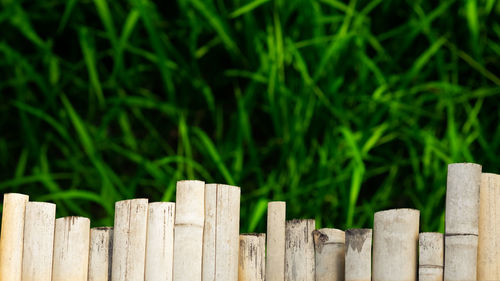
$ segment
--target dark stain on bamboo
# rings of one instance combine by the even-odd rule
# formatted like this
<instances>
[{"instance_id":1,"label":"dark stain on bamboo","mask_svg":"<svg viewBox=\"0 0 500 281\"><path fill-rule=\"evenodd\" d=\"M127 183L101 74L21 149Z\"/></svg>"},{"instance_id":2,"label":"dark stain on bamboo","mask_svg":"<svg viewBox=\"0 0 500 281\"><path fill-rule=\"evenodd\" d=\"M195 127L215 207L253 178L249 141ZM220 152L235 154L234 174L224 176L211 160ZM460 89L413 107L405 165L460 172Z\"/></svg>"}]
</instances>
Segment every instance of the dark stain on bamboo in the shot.
<instances>
[{"instance_id":1,"label":"dark stain on bamboo","mask_svg":"<svg viewBox=\"0 0 500 281\"><path fill-rule=\"evenodd\" d=\"M351 249L356 251L359 253L362 249L368 236L371 232L371 229L348 229L350 230L346 230L346 235L345 239L346 247L347 249L351 248Z\"/></svg>"}]
</instances>

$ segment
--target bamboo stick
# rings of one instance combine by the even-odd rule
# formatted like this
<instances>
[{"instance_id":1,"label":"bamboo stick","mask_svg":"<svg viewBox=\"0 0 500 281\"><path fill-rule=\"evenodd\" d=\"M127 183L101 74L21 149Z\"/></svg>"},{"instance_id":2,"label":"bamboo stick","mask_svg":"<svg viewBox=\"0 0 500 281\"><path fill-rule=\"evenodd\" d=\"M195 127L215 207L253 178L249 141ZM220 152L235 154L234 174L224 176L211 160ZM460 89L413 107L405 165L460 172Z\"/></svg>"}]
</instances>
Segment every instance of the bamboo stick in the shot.
<instances>
[{"instance_id":1,"label":"bamboo stick","mask_svg":"<svg viewBox=\"0 0 500 281\"><path fill-rule=\"evenodd\" d=\"M26 208L24 230L23 260L22 273L22 281L51 281L52 277L52 269L55 223L55 219L56 205L51 203L33 202L27 202Z\"/></svg>"},{"instance_id":2,"label":"bamboo stick","mask_svg":"<svg viewBox=\"0 0 500 281\"><path fill-rule=\"evenodd\" d=\"M53 262L52 281L87 281L88 273L89 250L90 230L90 221L88 218L80 217L65 217L56 219L54 245Z\"/></svg>"},{"instance_id":3,"label":"bamboo stick","mask_svg":"<svg viewBox=\"0 0 500 281\"><path fill-rule=\"evenodd\" d=\"M445 224L445 253L444 280L451 280L455 281L466 280L476 280L477 276L477 257L478 235L479 199L479 190L481 178L481 165L470 163L458 163L448 165Z\"/></svg>"},{"instance_id":4,"label":"bamboo stick","mask_svg":"<svg viewBox=\"0 0 500 281\"><path fill-rule=\"evenodd\" d=\"M215 279L218 281L236 281L238 277L239 240L239 228L240 206L240 188L236 186L224 185L219 184L217 187L217 219L216 242L216 272Z\"/></svg>"},{"instance_id":5,"label":"bamboo stick","mask_svg":"<svg viewBox=\"0 0 500 281\"><path fill-rule=\"evenodd\" d=\"M110 281L111 279L112 262L113 242L113 228L109 227L98 227L90 229L90 246L88 280L91 281Z\"/></svg>"},{"instance_id":6,"label":"bamboo stick","mask_svg":"<svg viewBox=\"0 0 500 281\"><path fill-rule=\"evenodd\" d=\"M14 193L4 194L4 196L0 245L0 280L21 281L22 267L23 239L24 228L25 210L29 197L26 195Z\"/></svg>"},{"instance_id":7,"label":"bamboo stick","mask_svg":"<svg viewBox=\"0 0 500 281\"><path fill-rule=\"evenodd\" d=\"M393 209L384 211L376 212L374 216L373 243L373 281L382 281L403 280L407 281L416 280L417 276L417 255L419 227L419 219L420 211L412 209Z\"/></svg>"},{"instance_id":8,"label":"bamboo stick","mask_svg":"<svg viewBox=\"0 0 500 281\"><path fill-rule=\"evenodd\" d=\"M315 260L314 245L312 233L315 228L315 220L291 220L286 222L286 233L285 256L285 281L314 281L315 277Z\"/></svg>"},{"instance_id":9,"label":"bamboo stick","mask_svg":"<svg viewBox=\"0 0 500 281\"><path fill-rule=\"evenodd\" d=\"M371 281L371 263L372 241L372 229L350 229L345 232L346 240L345 272L345 281Z\"/></svg>"},{"instance_id":10,"label":"bamboo stick","mask_svg":"<svg viewBox=\"0 0 500 281\"><path fill-rule=\"evenodd\" d=\"M428 232L424 233L419 233L419 281L443 281L444 250L444 241L443 234L439 233L433 233Z\"/></svg>"},{"instance_id":11,"label":"bamboo stick","mask_svg":"<svg viewBox=\"0 0 500 281\"><path fill-rule=\"evenodd\" d=\"M204 208L205 184L201 181L177 181L176 208L174 234L174 260L173 281L200 281L202 278L202 262L204 215Z\"/></svg>"},{"instance_id":12,"label":"bamboo stick","mask_svg":"<svg viewBox=\"0 0 500 281\"><path fill-rule=\"evenodd\" d=\"M286 208L286 202L281 202L277 201L268 203L267 224L267 244L266 251L267 249L266 264L266 281L284 281L285 279L284 275L285 265L285 230Z\"/></svg>"},{"instance_id":13,"label":"bamboo stick","mask_svg":"<svg viewBox=\"0 0 500 281\"><path fill-rule=\"evenodd\" d=\"M256 234L241 234L239 237L239 262L238 281L265 281L265 251L266 235L262 233L258 233Z\"/></svg>"},{"instance_id":14,"label":"bamboo stick","mask_svg":"<svg viewBox=\"0 0 500 281\"><path fill-rule=\"evenodd\" d=\"M336 229L332 229L322 228L324 229L314 230L313 234L315 250L315 281L344 281L345 259L345 235L344 231Z\"/></svg>"},{"instance_id":15,"label":"bamboo stick","mask_svg":"<svg viewBox=\"0 0 500 281\"><path fill-rule=\"evenodd\" d=\"M144 281L147 226L148 203L148 199L133 199L116 202L115 207L115 213L113 235L112 273L112 281Z\"/></svg>"},{"instance_id":16,"label":"bamboo stick","mask_svg":"<svg viewBox=\"0 0 500 281\"><path fill-rule=\"evenodd\" d=\"M204 198L205 202L204 209L205 214L205 219L203 233L203 245L202 268L202 281L215 281L215 276L216 268L215 264L216 258L216 234L217 226L216 222L217 214L217 184L206 184Z\"/></svg>"},{"instance_id":17,"label":"bamboo stick","mask_svg":"<svg viewBox=\"0 0 500 281\"><path fill-rule=\"evenodd\" d=\"M171 281L173 277L173 255L174 233L175 203L169 202L156 202L149 204L148 214L148 218L146 256L146 260L145 281Z\"/></svg>"},{"instance_id":18,"label":"bamboo stick","mask_svg":"<svg viewBox=\"0 0 500 281\"><path fill-rule=\"evenodd\" d=\"M477 280L477 272L476 267L471 267L471 264L477 264L477 247L478 245L477 236L473 235L465 235L461 236L455 235L453 236L445 236L445 257L444 280L448 280L450 281L454 280L458 281L463 280ZM453 261L449 260L453 259Z\"/></svg>"},{"instance_id":19,"label":"bamboo stick","mask_svg":"<svg viewBox=\"0 0 500 281\"><path fill-rule=\"evenodd\" d=\"M215 280L220 281L235 281L238 277L238 252L239 230L239 215L240 187L218 184L205 184L205 220L203 238L203 268L202 272L203 276L202 280L207 281Z\"/></svg>"},{"instance_id":20,"label":"bamboo stick","mask_svg":"<svg viewBox=\"0 0 500 281\"><path fill-rule=\"evenodd\" d=\"M477 280L500 280L500 175L495 174L483 173L481 177L479 213L478 251L477 270Z\"/></svg>"}]
</instances>

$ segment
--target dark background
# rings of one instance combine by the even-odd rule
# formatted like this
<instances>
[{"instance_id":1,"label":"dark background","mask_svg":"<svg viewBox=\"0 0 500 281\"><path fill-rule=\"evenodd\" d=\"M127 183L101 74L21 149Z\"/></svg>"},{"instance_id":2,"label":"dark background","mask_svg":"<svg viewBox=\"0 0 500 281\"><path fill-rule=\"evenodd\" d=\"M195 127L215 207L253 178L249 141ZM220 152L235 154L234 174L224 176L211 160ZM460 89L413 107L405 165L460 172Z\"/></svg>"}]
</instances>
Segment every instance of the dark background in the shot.
<instances>
[{"instance_id":1,"label":"dark background","mask_svg":"<svg viewBox=\"0 0 500 281\"><path fill-rule=\"evenodd\" d=\"M268 200L287 200L287 218L316 218L318 227L370 227L374 211L397 207L420 208L422 231L443 231L447 163L467 161L481 163L485 172L498 172L500 168L499 96L500 92L500 2L495 0L431 1L352 0L224 1L187 0L173 1L83 1L69 0L27 1L1 0L0 6L0 192L25 192L34 200L57 202L58 216L79 215L91 217L95 226L112 224L114 201L145 196L153 200L175 200L175 182L182 179L196 179L242 186L241 231L263 231Z\"/></svg>"}]
</instances>

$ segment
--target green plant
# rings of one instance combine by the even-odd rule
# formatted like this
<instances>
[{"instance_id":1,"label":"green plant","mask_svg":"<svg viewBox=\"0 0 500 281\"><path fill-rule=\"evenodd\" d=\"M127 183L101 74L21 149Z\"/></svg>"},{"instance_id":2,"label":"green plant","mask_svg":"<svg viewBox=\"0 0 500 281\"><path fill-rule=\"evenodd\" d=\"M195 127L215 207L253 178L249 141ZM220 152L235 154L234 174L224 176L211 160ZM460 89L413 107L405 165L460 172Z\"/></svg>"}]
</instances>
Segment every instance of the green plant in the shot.
<instances>
[{"instance_id":1,"label":"green plant","mask_svg":"<svg viewBox=\"0 0 500 281\"><path fill-rule=\"evenodd\" d=\"M147 0L115 1L27 1L3 0L0 16L0 192L28 192L33 200L50 200L58 203L58 215L78 214L92 217L95 225L112 224L114 202L121 199L146 196L153 200L174 200L176 180L199 179L242 186L242 231L264 231L266 204L269 200L287 200L288 217L315 217L319 226L348 227L371 226L374 210L403 206L421 209L422 230L443 230L446 164L458 161L473 161L483 164L486 171L497 172L500 167L498 155L500 143L498 100L500 92L500 3L494 0L432 1L297 1L238 0L226 1L185 0L152 2Z\"/></svg>"}]
</instances>

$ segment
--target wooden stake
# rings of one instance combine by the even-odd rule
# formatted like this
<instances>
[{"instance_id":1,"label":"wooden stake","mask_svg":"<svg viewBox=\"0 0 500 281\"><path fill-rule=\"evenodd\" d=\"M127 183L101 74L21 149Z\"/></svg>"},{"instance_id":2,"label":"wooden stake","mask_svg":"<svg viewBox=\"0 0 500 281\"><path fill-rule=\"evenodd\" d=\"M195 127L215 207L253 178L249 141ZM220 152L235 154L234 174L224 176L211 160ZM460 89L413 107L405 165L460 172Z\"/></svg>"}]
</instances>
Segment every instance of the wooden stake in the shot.
<instances>
[{"instance_id":1,"label":"wooden stake","mask_svg":"<svg viewBox=\"0 0 500 281\"><path fill-rule=\"evenodd\" d=\"M483 173L481 177L479 213L478 251L477 270L477 280L500 280L500 175L495 174Z\"/></svg>"},{"instance_id":2,"label":"wooden stake","mask_svg":"<svg viewBox=\"0 0 500 281\"><path fill-rule=\"evenodd\" d=\"M90 221L88 218L80 217L63 217L56 220L54 245L53 262L52 281L87 281L88 273L89 250L90 230Z\"/></svg>"},{"instance_id":3,"label":"wooden stake","mask_svg":"<svg viewBox=\"0 0 500 281\"><path fill-rule=\"evenodd\" d=\"M481 177L481 165L470 163L458 163L448 165L445 224L445 257L444 280L451 280L455 281L466 280L476 280L477 276L477 256L478 234L479 200L479 192Z\"/></svg>"},{"instance_id":4,"label":"wooden stake","mask_svg":"<svg viewBox=\"0 0 500 281\"><path fill-rule=\"evenodd\" d=\"M286 202L281 202L277 201L268 203L267 224L267 248L266 271L266 281L284 281L285 279L285 240L285 230L286 208Z\"/></svg>"},{"instance_id":5,"label":"wooden stake","mask_svg":"<svg viewBox=\"0 0 500 281\"><path fill-rule=\"evenodd\" d=\"M443 281L444 250L444 243L443 234L439 233L433 233L428 232L424 233L419 233L419 281Z\"/></svg>"},{"instance_id":6,"label":"wooden stake","mask_svg":"<svg viewBox=\"0 0 500 281\"><path fill-rule=\"evenodd\" d=\"M315 220L291 220L286 222L286 233L285 256L285 281L315 281L315 260L314 245L312 233L315 228Z\"/></svg>"},{"instance_id":7,"label":"wooden stake","mask_svg":"<svg viewBox=\"0 0 500 281\"><path fill-rule=\"evenodd\" d=\"M115 207L115 213L113 235L112 277L112 281L144 281L146 244L148 205L148 199L133 199L116 202Z\"/></svg>"},{"instance_id":8,"label":"wooden stake","mask_svg":"<svg viewBox=\"0 0 500 281\"><path fill-rule=\"evenodd\" d=\"M412 209L393 209L384 211L376 212L374 216L373 243L373 281L382 281L403 280L407 281L416 280L417 276L417 255L419 227L419 219L420 211Z\"/></svg>"},{"instance_id":9,"label":"wooden stake","mask_svg":"<svg viewBox=\"0 0 500 281\"><path fill-rule=\"evenodd\" d=\"M176 210L174 234L174 260L173 281L200 281L202 278L202 262L204 215L204 208L205 184L201 181L177 181L176 206Z\"/></svg>"},{"instance_id":10,"label":"wooden stake","mask_svg":"<svg viewBox=\"0 0 500 281\"><path fill-rule=\"evenodd\" d=\"M51 203L33 202L27 202L26 208L24 230L23 262L22 271L22 281L51 281L52 277L52 266L54 246L55 217L56 205Z\"/></svg>"},{"instance_id":11,"label":"wooden stake","mask_svg":"<svg viewBox=\"0 0 500 281\"><path fill-rule=\"evenodd\" d=\"M239 262L238 281L265 281L265 251L266 235L262 233L256 234L243 234L239 236Z\"/></svg>"},{"instance_id":12,"label":"wooden stake","mask_svg":"<svg viewBox=\"0 0 500 281\"><path fill-rule=\"evenodd\" d=\"M173 277L173 256L174 234L175 203L169 202L156 202L149 204L148 217L148 224L146 254L146 264L145 281L171 281Z\"/></svg>"},{"instance_id":13,"label":"wooden stake","mask_svg":"<svg viewBox=\"0 0 500 281\"><path fill-rule=\"evenodd\" d=\"M0 280L11 281L20 281L22 272L23 237L24 229L25 210L29 197L30 196L14 193L4 194L4 196L0 245Z\"/></svg>"},{"instance_id":14,"label":"wooden stake","mask_svg":"<svg viewBox=\"0 0 500 281\"><path fill-rule=\"evenodd\" d=\"M88 281L111 281L112 265L113 239L113 228L109 227L98 227L96 228L92 228L90 232L90 243L89 266Z\"/></svg>"},{"instance_id":15,"label":"wooden stake","mask_svg":"<svg viewBox=\"0 0 500 281\"><path fill-rule=\"evenodd\" d=\"M372 241L372 229L350 229L345 232L346 238L345 274L345 281L371 281L371 263Z\"/></svg>"},{"instance_id":16,"label":"wooden stake","mask_svg":"<svg viewBox=\"0 0 500 281\"><path fill-rule=\"evenodd\" d=\"M315 281L344 281L345 279L344 275L345 265L345 234L343 230L323 228L324 229L314 230L313 232L315 251Z\"/></svg>"}]
</instances>

